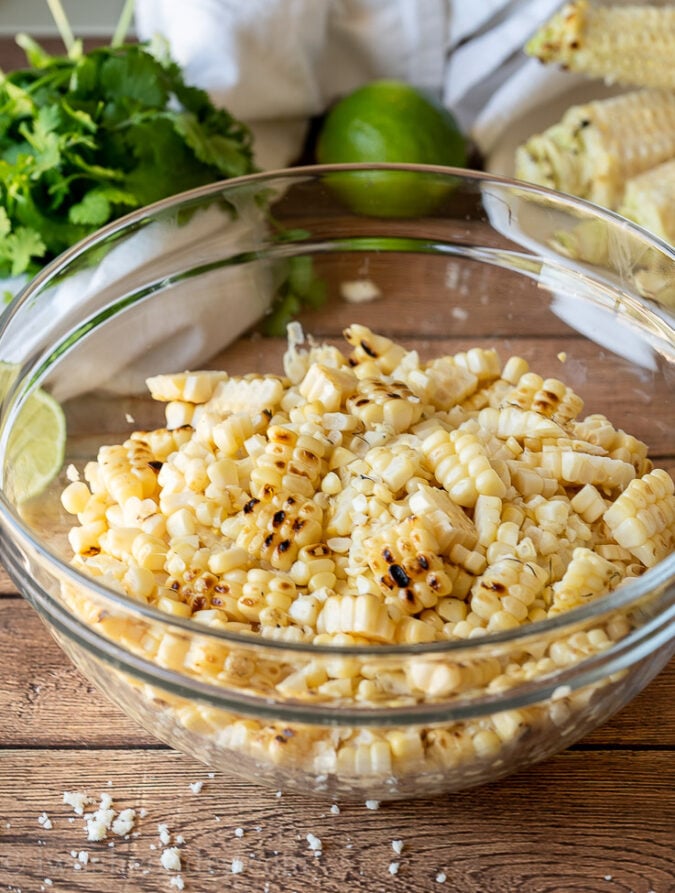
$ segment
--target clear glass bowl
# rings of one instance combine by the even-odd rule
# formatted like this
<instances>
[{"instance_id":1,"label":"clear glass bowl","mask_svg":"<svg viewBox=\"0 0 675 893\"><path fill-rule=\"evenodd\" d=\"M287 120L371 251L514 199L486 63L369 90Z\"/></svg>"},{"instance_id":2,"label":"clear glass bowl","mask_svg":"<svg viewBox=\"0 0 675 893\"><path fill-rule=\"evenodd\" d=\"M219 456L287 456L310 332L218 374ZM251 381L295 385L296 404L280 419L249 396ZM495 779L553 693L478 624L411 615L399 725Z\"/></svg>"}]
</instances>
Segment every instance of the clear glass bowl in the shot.
<instances>
[{"instance_id":1,"label":"clear glass bowl","mask_svg":"<svg viewBox=\"0 0 675 893\"><path fill-rule=\"evenodd\" d=\"M285 338L262 335L256 326L276 298L298 289L317 305L299 313L304 329L318 340L339 341L344 327L357 321L430 357L480 346L522 356L543 376L561 376L585 399L585 413L601 413L649 445L655 463L673 469L675 417L675 333L673 326L675 255L670 247L600 208L541 189L476 173L432 168L350 166L342 168L312 167L227 181L164 201L115 223L66 253L42 272L0 318L0 360L10 364L12 384L0 408L0 560L76 666L128 714L162 740L220 770L279 787L339 797L397 798L437 794L489 782L568 747L629 702L667 662L674 651L675 554L609 594L555 617L478 638L410 645L321 646L262 638L167 614L78 573L72 566L67 534L74 520L59 503L72 464L80 471L102 443L121 443L131 432L163 425L163 407L148 398L144 382L148 374L203 368L227 369L229 373L280 372ZM42 495L24 504L14 490L12 431L22 425L37 387L52 394L66 413L67 439L62 471ZM298 678L369 680L364 697L361 685L297 686ZM388 217L386 192L397 189L397 214L407 214L399 199L410 197L409 216Z\"/></svg>"}]
</instances>

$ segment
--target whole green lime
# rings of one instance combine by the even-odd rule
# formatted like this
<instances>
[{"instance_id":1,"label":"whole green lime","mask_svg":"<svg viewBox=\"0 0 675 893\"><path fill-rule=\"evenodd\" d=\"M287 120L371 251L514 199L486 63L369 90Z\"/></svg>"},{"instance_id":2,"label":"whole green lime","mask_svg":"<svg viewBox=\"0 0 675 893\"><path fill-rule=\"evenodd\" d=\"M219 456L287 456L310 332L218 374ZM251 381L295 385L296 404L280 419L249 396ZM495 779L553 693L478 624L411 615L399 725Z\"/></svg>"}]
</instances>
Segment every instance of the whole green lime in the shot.
<instances>
[{"instance_id":1,"label":"whole green lime","mask_svg":"<svg viewBox=\"0 0 675 893\"><path fill-rule=\"evenodd\" d=\"M338 101L327 114L318 136L316 154L319 163L386 162L465 167L467 159L466 141L452 113L432 97L407 83L390 80L380 80L365 85ZM343 199L357 212L386 217L417 216L433 209L448 188L447 181L410 172L347 172L331 178Z\"/></svg>"}]
</instances>

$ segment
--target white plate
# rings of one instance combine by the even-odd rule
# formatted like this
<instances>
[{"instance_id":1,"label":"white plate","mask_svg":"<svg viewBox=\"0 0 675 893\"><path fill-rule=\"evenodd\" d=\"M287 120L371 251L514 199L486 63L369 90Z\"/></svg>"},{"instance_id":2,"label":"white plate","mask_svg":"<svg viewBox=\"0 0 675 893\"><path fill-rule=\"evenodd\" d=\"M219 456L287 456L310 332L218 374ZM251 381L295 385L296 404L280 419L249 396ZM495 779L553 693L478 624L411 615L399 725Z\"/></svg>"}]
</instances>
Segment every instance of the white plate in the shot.
<instances>
[{"instance_id":1,"label":"white plate","mask_svg":"<svg viewBox=\"0 0 675 893\"><path fill-rule=\"evenodd\" d=\"M625 87L609 86L594 81L587 84L576 85L569 90L556 96L551 101L544 101L535 108L520 117L514 118L504 130L494 149L485 160L486 171L502 176L512 177L514 173L514 160L516 148L534 134L540 133L548 127L558 122L567 109L574 105L582 104L597 99L608 98L627 91Z\"/></svg>"}]
</instances>

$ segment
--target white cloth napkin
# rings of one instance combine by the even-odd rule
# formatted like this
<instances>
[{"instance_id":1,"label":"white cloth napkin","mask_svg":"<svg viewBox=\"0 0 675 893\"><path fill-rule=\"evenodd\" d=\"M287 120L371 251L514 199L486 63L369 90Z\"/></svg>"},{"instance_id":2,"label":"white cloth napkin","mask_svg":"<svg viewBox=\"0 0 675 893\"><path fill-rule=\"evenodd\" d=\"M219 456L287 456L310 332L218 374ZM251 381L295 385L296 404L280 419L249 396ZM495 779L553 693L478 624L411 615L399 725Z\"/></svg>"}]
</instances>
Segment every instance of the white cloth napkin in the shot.
<instances>
[{"instance_id":1,"label":"white cloth napkin","mask_svg":"<svg viewBox=\"0 0 675 893\"><path fill-rule=\"evenodd\" d=\"M455 114L483 151L488 153L508 121L569 84L572 76L527 59L520 50L527 39L560 5L561 0L305 0L176 0L137 0L136 29L141 40L161 34L168 40L173 57L183 66L190 81L208 90L216 104L221 104L253 128L258 165L265 169L285 167L300 154L308 118L323 113L334 100L368 81L380 78L397 78L434 92Z\"/></svg>"}]
</instances>

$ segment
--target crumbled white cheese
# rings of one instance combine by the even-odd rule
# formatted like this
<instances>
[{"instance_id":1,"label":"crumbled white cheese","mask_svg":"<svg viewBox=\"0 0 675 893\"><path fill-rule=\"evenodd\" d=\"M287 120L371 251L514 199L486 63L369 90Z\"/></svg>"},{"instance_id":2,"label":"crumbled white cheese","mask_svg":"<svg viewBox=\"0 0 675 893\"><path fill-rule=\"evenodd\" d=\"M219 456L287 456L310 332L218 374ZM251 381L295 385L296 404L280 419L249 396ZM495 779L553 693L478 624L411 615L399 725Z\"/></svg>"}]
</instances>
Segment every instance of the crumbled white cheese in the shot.
<instances>
[{"instance_id":1,"label":"crumbled white cheese","mask_svg":"<svg viewBox=\"0 0 675 893\"><path fill-rule=\"evenodd\" d=\"M166 870L175 871L181 871L181 860L179 851L177 847L171 847L163 850L160 860L161 864Z\"/></svg>"},{"instance_id":2,"label":"crumbled white cheese","mask_svg":"<svg viewBox=\"0 0 675 893\"><path fill-rule=\"evenodd\" d=\"M158 831L160 842L165 846L169 844L171 839L169 830L167 824L158 824Z\"/></svg>"},{"instance_id":3,"label":"crumbled white cheese","mask_svg":"<svg viewBox=\"0 0 675 893\"><path fill-rule=\"evenodd\" d=\"M330 808L330 810L331 814L335 815L339 815L340 813L340 809L338 805L336 804L332 804Z\"/></svg>"},{"instance_id":4,"label":"crumbled white cheese","mask_svg":"<svg viewBox=\"0 0 675 893\"><path fill-rule=\"evenodd\" d=\"M199 794L203 787L203 781L195 781L197 782L190 783L189 787L193 794Z\"/></svg>"},{"instance_id":5,"label":"crumbled white cheese","mask_svg":"<svg viewBox=\"0 0 675 893\"><path fill-rule=\"evenodd\" d=\"M43 883L47 886L51 886L53 885L53 881L49 878L44 878Z\"/></svg>"},{"instance_id":6,"label":"crumbled white cheese","mask_svg":"<svg viewBox=\"0 0 675 893\"><path fill-rule=\"evenodd\" d=\"M214 779L215 777L215 772L208 772L207 775L209 779Z\"/></svg>"},{"instance_id":7,"label":"crumbled white cheese","mask_svg":"<svg viewBox=\"0 0 675 893\"><path fill-rule=\"evenodd\" d=\"M72 483L80 480L80 475L78 470L74 464L69 464L66 469L66 477L68 481Z\"/></svg>"},{"instance_id":8,"label":"crumbled white cheese","mask_svg":"<svg viewBox=\"0 0 675 893\"><path fill-rule=\"evenodd\" d=\"M366 279L361 279L350 281L343 281L340 286L340 293L342 298L349 303L354 303L358 304L372 301L381 297L382 293L378 286L370 280Z\"/></svg>"},{"instance_id":9,"label":"crumbled white cheese","mask_svg":"<svg viewBox=\"0 0 675 893\"><path fill-rule=\"evenodd\" d=\"M306 838L310 849L316 852L320 852L322 849L322 844L321 840L312 833L307 833Z\"/></svg>"},{"instance_id":10,"label":"crumbled white cheese","mask_svg":"<svg viewBox=\"0 0 675 893\"><path fill-rule=\"evenodd\" d=\"M182 834L181 836L180 834L175 836L175 842L180 845L182 845L185 843L185 839Z\"/></svg>"},{"instance_id":11,"label":"crumbled white cheese","mask_svg":"<svg viewBox=\"0 0 675 893\"><path fill-rule=\"evenodd\" d=\"M77 858L81 864L86 865L89 863L89 855L87 851L82 850L77 853Z\"/></svg>"},{"instance_id":12,"label":"crumbled white cheese","mask_svg":"<svg viewBox=\"0 0 675 893\"><path fill-rule=\"evenodd\" d=\"M49 830L53 829L53 825L46 812L43 812L38 818L38 822L44 829Z\"/></svg>"},{"instance_id":13,"label":"crumbled white cheese","mask_svg":"<svg viewBox=\"0 0 675 893\"><path fill-rule=\"evenodd\" d=\"M380 801L374 799L370 799L365 801L365 805L367 809L374 810L379 809Z\"/></svg>"},{"instance_id":14,"label":"crumbled white cheese","mask_svg":"<svg viewBox=\"0 0 675 893\"><path fill-rule=\"evenodd\" d=\"M400 855L403 849L403 845L404 845L402 840L398 839L399 840L392 840L391 844L392 848L396 854Z\"/></svg>"},{"instance_id":15,"label":"crumbled white cheese","mask_svg":"<svg viewBox=\"0 0 675 893\"><path fill-rule=\"evenodd\" d=\"M169 885L175 887L178 891L183 891L185 887L184 881L181 875L175 875L169 880Z\"/></svg>"},{"instance_id":16,"label":"crumbled white cheese","mask_svg":"<svg viewBox=\"0 0 675 893\"><path fill-rule=\"evenodd\" d=\"M68 805L71 806L76 814L82 816L84 812L85 807L95 802L92 798L83 793L77 792L70 792L66 791L63 795L63 802Z\"/></svg>"},{"instance_id":17,"label":"crumbled white cheese","mask_svg":"<svg viewBox=\"0 0 675 893\"><path fill-rule=\"evenodd\" d=\"M243 838L244 834L245 833L243 828L239 827L234 830L234 835L239 838Z\"/></svg>"},{"instance_id":18,"label":"crumbled white cheese","mask_svg":"<svg viewBox=\"0 0 675 893\"><path fill-rule=\"evenodd\" d=\"M436 882L439 883L445 883L445 882L447 878L446 874L444 871L440 871L436 876Z\"/></svg>"},{"instance_id":19,"label":"crumbled white cheese","mask_svg":"<svg viewBox=\"0 0 675 893\"><path fill-rule=\"evenodd\" d=\"M282 792L283 791L279 790L275 793L275 795L277 798L281 798L282 796Z\"/></svg>"},{"instance_id":20,"label":"crumbled white cheese","mask_svg":"<svg viewBox=\"0 0 675 893\"><path fill-rule=\"evenodd\" d=\"M128 808L121 811L112 823L112 832L119 836L124 836L130 833L134 825L136 814L135 810L132 808Z\"/></svg>"},{"instance_id":21,"label":"crumbled white cheese","mask_svg":"<svg viewBox=\"0 0 675 893\"><path fill-rule=\"evenodd\" d=\"M244 864L242 860L238 859L233 859L231 865L231 870L233 874L237 874L243 872Z\"/></svg>"},{"instance_id":22,"label":"crumbled white cheese","mask_svg":"<svg viewBox=\"0 0 675 893\"><path fill-rule=\"evenodd\" d=\"M390 874L395 876L398 872L399 866L399 862L391 862L389 865L388 869Z\"/></svg>"}]
</instances>

